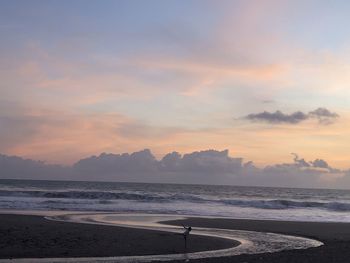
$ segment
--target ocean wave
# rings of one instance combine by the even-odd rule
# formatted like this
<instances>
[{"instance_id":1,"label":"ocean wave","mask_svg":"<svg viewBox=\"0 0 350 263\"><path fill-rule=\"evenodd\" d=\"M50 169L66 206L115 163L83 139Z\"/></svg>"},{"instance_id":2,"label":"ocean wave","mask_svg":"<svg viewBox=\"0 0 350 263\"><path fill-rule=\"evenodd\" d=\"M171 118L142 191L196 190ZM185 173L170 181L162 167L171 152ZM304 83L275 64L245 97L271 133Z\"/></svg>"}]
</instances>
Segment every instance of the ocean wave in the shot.
<instances>
[{"instance_id":1,"label":"ocean wave","mask_svg":"<svg viewBox=\"0 0 350 263\"><path fill-rule=\"evenodd\" d=\"M350 211L350 203L338 202L302 201L283 199L221 199L216 197L204 196L189 194L176 193L171 194L143 192L126 192L90 191L57 191L35 190L12 191L8 190L0 190L0 197L46 198L46 203L50 203L50 200L54 199L57 201L57 199L80 199L97 200L99 204L110 204L114 201L124 200L140 202L167 203L165 202L183 202L196 204L203 203L236 207L263 209L283 210L288 209L320 209L332 211L345 212ZM64 203L72 203L75 201L71 200Z\"/></svg>"},{"instance_id":2,"label":"ocean wave","mask_svg":"<svg viewBox=\"0 0 350 263\"><path fill-rule=\"evenodd\" d=\"M0 196L20 197L43 198L53 198L58 199L62 198L69 199L86 199L109 200L129 200L149 202L159 202L182 201L191 201L196 202L205 201L205 199L193 195L183 194L174 194L170 195L166 194L149 193L121 192L91 191L41 191L37 190L33 191L32 190L22 191L16 191L0 190Z\"/></svg>"},{"instance_id":3,"label":"ocean wave","mask_svg":"<svg viewBox=\"0 0 350 263\"><path fill-rule=\"evenodd\" d=\"M279 200L280 199L274 200L244 200L236 199L232 200L228 199L229 200L222 200L223 203L229 205L243 207L248 207L264 209L282 209L305 208L312 208L325 209L335 211L350 211L350 203L334 202L326 202L306 201L284 200L285 199Z\"/></svg>"}]
</instances>

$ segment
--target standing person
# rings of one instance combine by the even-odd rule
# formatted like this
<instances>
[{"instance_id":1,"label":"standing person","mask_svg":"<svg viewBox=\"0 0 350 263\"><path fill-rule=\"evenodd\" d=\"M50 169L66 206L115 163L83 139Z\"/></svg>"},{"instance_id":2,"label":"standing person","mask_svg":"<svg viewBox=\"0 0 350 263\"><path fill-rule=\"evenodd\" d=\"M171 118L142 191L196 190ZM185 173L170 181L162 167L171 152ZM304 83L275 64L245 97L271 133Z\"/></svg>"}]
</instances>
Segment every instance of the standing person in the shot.
<instances>
[{"instance_id":1,"label":"standing person","mask_svg":"<svg viewBox=\"0 0 350 263\"><path fill-rule=\"evenodd\" d=\"M191 226L185 227L187 226L183 225L184 230L183 234L185 242L185 249L187 249L187 238L189 235L192 229Z\"/></svg>"}]
</instances>

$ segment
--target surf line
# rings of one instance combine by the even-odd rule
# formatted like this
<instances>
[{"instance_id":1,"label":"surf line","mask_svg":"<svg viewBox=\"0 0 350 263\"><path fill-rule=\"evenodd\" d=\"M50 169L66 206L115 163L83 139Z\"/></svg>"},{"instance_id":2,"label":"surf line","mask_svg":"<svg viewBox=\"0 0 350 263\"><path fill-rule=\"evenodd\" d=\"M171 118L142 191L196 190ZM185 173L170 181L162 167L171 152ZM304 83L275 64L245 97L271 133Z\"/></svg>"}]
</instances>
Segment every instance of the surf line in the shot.
<instances>
[{"instance_id":1,"label":"surf line","mask_svg":"<svg viewBox=\"0 0 350 263\"><path fill-rule=\"evenodd\" d=\"M215 250L188 253L153 255L135 256L99 257L61 258L30 258L16 259L16 262L23 263L49 263L47 262L60 263L69 262L80 263L117 262L124 263L181 260L201 259L204 258L233 256L243 254L256 254L270 252L276 252L284 250L303 249L320 246L324 244L317 240L301 237L272 233L249 231L212 228L202 228L196 227L191 233L191 235L201 235L216 238L221 238L238 241L239 244L230 248ZM165 215L135 214L96 213L92 214L68 214L44 217L50 220L79 223L128 227L142 229L179 233L179 226L165 225L158 222L164 221L188 218L188 216L173 216ZM0 263L5 263L13 262L13 259L3 259Z\"/></svg>"}]
</instances>

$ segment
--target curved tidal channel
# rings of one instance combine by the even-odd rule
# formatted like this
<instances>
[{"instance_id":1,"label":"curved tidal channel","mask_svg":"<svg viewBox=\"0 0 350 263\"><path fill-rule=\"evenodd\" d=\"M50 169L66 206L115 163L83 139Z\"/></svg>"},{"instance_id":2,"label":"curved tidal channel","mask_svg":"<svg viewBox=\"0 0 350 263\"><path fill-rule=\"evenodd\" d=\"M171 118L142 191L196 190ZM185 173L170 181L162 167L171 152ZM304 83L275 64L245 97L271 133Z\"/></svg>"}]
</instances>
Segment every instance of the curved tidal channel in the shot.
<instances>
[{"instance_id":1,"label":"curved tidal channel","mask_svg":"<svg viewBox=\"0 0 350 263\"><path fill-rule=\"evenodd\" d=\"M122 263L135 262L168 261L173 260L183 260L198 259L212 257L218 257L231 256L243 254L254 254L270 252L276 252L284 250L303 249L324 245L319 241L307 238L280 234L249 231L212 228L201 228L195 227L190 235L203 235L239 241L239 245L231 248L216 250L199 252L180 254L154 255L138 256L105 257L95 258L61 258L39 259L17 259L16 262L111 262L120 262ZM120 226L178 233L182 233L182 229L177 226L166 225L158 222L163 221L181 219L186 218L181 216L163 215L135 214L122 214L104 213L102 214L71 214L55 216L46 218L52 220L65 221L79 223L98 224ZM10 262L10 260L0 260L0 262Z\"/></svg>"}]
</instances>

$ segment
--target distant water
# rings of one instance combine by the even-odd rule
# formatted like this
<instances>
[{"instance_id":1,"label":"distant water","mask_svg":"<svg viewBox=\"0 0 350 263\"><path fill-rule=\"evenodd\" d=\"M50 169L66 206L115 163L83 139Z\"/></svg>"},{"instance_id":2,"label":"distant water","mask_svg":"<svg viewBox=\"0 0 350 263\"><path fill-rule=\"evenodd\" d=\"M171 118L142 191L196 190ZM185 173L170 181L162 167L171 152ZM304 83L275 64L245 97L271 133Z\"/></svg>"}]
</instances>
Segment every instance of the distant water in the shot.
<instances>
[{"instance_id":1,"label":"distant water","mask_svg":"<svg viewBox=\"0 0 350 263\"><path fill-rule=\"evenodd\" d=\"M278 188L229 186L185 185L163 184L87 182L51 181L0 180L0 209L39 210L95 211L122 212L132 212L211 216L257 219L271 219L301 221L323 221L350 222L350 190L344 190Z\"/></svg>"}]
</instances>

